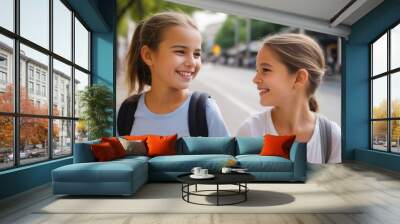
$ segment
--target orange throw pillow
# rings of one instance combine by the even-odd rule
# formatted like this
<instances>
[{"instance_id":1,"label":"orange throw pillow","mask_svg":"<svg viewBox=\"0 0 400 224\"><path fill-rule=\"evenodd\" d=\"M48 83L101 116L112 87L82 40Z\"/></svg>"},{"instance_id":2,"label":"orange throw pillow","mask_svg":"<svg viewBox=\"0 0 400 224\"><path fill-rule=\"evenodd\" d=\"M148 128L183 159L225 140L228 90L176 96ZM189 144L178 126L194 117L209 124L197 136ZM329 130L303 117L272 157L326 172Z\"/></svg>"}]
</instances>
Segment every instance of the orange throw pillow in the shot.
<instances>
[{"instance_id":1,"label":"orange throw pillow","mask_svg":"<svg viewBox=\"0 0 400 224\"><path fill-rule=\"evenodd\" d=\"M145 142L148 136L146 135L137 136L131 135L127 135L129 136L123 136L123 138L127 139L125 140L130 140L130 141L134 140L138 140L143 141Z\"/></svg>"},{"instance_id":2,"label":"orange throw pillow","mask_svg":"<svg viewBox=\"0 0 400 224\"><path fill-rule=\"evenodd\" d=\"M290 150L293 143L296 137L295 135L287 136L278 136L266 134L264 137L264 142L263 147L260 153L260 155L265 156L278 156L283 157L287 159L290 159Z\"/></svg>"},{"instance_id":3,"label":"orange throw pillow","mask_svg":"<svg viewBox=\"0 0 400 224\"><path fill-rule=\"evenodd\" d=\"M120 142L117 137L103 137L101 140L101 142L106 142L110 143L110 144L114 150L115 154L116 154L117 158L125 157L126 155L126 151L123 147L123 146Z\"/></svg>"},{"instance_id":4,"label":"orange throw pillow","mask_svg":"<svg viewBox=\"0 0 400 224\"><path fill-rule=\"evenodd\" d=\"M91 145L91 149L96 159L96 160L101 162L103 161L107 161L112 160L117 158L117 157L113 148L111 144L107 142L103 142L98 144L93 144Z\"/></svg>"},{"instance_id":5,"label":"orange throw pillow","mask_svg":"<svg viewBox=\"0 0 400 224\"><path fill-rule=\"evenodd\" d=\"M170 155L175 155L176 153L176 145L177 135L169 136L160 136L150 135L152 136L148 136L146 141L148 149L148 156L155 157L153 156Z\"/></svg>"}]
</instances>

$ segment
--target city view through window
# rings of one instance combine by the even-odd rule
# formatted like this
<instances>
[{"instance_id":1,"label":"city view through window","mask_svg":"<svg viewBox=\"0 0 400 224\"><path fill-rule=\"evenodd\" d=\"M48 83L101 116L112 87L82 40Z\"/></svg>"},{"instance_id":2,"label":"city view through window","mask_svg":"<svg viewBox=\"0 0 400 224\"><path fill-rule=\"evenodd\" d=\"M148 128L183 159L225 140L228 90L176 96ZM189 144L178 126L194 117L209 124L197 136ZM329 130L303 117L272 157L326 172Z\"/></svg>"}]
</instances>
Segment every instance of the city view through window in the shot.
<instances>
[{"instance_id":1,"label":"city view through window","mask_svg":"<svg viewBox=\"0 0 400 224\"><path fill-rule=\"evenodd\" d=\"M0 2L0 127L0 170L38 162L72 155L73 142L87 140L86 129L84 122L80 121L79 92L89 85L90 75L90 50L89 31L69 7L59 0L43 0L33 1L21 0L19 9L20 19L19 28L14 25L14 0L5 0ZM34 13L38 12L48 12L52 10L53 17L49 19L49 13ZM17 34L15 30L21 31ZM72 39L75 43L74 47Z\"/></svg>"},{"instance_id":2,"label":"city view through window","mask_svg":"<svg viewBox=\"0 0 400 224\"><path fill-rule=\"evenodd\" d=\"M400 153L400 92L398 87L400 86L400 58L398 54L400 51L400 25L398 25L393 28L384 33L384 34L371 44L370 48L371 54L371 106L372 104L371 116L372 148L379 150Z\"/></svg>"}]
</instances>

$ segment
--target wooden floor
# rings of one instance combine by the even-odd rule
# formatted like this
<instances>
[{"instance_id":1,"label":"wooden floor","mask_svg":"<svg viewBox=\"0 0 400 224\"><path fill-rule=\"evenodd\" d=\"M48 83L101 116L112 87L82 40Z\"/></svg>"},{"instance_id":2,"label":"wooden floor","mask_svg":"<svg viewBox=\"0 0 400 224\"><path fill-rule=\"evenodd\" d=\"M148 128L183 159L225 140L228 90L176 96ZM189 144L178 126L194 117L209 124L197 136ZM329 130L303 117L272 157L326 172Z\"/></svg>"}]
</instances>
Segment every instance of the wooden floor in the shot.
<instances>
[{"instance_id":1,"label":"wooden floor","mask_svg":"<svg viewBox=\"0 0 400 224\"><path fill-rule=\"evenodd\" d=\"M316 165L309 167L308 178L308 183L317 183L350 203L354 201L367 203L361 213L353 214L235 214L115 214L39 214L33 213L37 208L54 200L50 187L46 185L4 200L0 202L0 223L27 223L31 224L70 223L82 223L86 224L93 223L122 224L134 223L141 224L157 223L166 224L192 223L205 224L210 223L215 224L226 223L233 224L244 223L248 224L257 223L302 223L306 224L319 223L359 223L400 224L400 174L391 172L357 163L346 163L344 164L320 166ZM317 201L314 203L322 203Z\"/></svg>"}]
</instances>

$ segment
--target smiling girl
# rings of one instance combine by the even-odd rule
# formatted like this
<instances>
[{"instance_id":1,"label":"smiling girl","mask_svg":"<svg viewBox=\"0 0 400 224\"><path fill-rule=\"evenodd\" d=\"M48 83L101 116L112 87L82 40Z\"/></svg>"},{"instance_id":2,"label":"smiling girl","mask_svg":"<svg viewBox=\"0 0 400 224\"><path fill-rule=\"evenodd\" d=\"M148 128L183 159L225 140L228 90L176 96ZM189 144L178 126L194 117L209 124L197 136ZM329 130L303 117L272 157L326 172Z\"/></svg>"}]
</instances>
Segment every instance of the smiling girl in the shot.
<instances>
[{"instance_id":1,"label":"smiling girl","mask_svg":"<svg viewBox=\"0 0 400 224\"><path fill-rule=\"evenodd\" d=\"M178 134L179 137L186 136L229 136L228 132L219 109L214 100L210 98L207 94L189 91L189 84L197 75L201 66L201 35L191 18L184 14L173 12L165 12L154 15L138 24L132 38L127 58L127 74L126 79L129 93L136 92L140 94L128 97L121 105L118 115L118 135L144 135L148 134L163 135ZM142 91L148 87L150 87L148 91Z\"/></svg>"},{"instance_id":2,"label":"smiling girl","mask_svg":"<svg viewBox=\"0 0 400 224\"><path fill-rule=\"evenodd\" d=\"M267 38L264 42L263 46L259 51L256 60L257 71L253 81L256 85L259 92L260 104L269 107L266 111L251 116L242 124L238 131L237 136L264 136L265 134L278 135L296 135L296 142L307 142L307 160L311 163L341 163L341 134L340 127L335 123L318 114L318 105L314 95L321 82L325 68L325 63L323 53L318 44L311 38L302 34L278 34Z\"/></svg>"}]
</instances>

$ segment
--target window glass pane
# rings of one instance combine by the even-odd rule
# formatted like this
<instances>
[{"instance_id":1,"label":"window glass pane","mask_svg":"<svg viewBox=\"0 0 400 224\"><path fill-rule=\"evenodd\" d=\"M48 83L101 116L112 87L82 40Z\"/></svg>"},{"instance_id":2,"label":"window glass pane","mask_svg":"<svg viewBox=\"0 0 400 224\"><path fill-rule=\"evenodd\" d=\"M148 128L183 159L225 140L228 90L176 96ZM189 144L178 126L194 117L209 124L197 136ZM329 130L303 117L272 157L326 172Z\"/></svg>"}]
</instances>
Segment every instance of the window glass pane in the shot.
<instances>
[{"instance_id":1,"label":"window glass pane","mask_svg":"<svg viewBox=\"0 0 400 224\"><path fill-rule=\"evenodd\" d=\"M86 122L83 120L77 120L79 121L75 121L75 143L80 142L88 141L88 130Z\"/></svg>"},{"instance_id":2,"label":"window glass pane","mask_svg":"<svg viewBox=\"0 0 400 224\"><path fill-rule=\"evenodd\" d=\"M373 44L372 49L373 47L372 58L373 76L387 71L387 34L385 34L374 43Z\"/></svg>"},{"instance_id":3,"label":"window glass pane","mask_svg":"<svg viewBox=\"0 0 400 224\"><path fill-rule=\"evenodd\" d=\"M55 59L53 61L53 93L52 91L53 97L53 115L67 117L72 117L72 83L71 66L65 64Z\"/></svg>"},{"instance_id":4,"label":"window glass pane","mask_svg":"<svg viewBox=\"0 0 400 224\"><path fill-rule=\"evenodd\" d=\"M70 10L59 0L53 0L53 10L54 8L53 15L54 18L53 23L53 51L71 61L71 51L72 45L71 41L72 35L72 26L71 22L72 14Z\"/></svg>"},{"instance_id":5,"label":"window glass pane","mask_svg":"<svg viewBox=\"0 0 400 224\"><path fill-rule=\"evenodd\" d=\"M48 119L39 118L21 117L20 120L20 164L25 164L37 162L43 160L49 159L48 152Z\"/></svg>"},{"instance_id":6,"label":"window glass pane","mask_svg":"<svg viewBox=\"0 0 400 224\"><path fill-rule=\"evenodd\" d=\"M80 117L81 111L81 109L79 105L80 101L80 92L84 90L85 87L89 85L89 75L80 71L81 70L75 69L75 117Z\"/></svg>"},{"instance_id":7,"label":"window glass pane","mask_svg":"<svg viewBox=\"0 0 400 224\"><path fill-rule=\"evenodd\" d=\"M5 112L14 112L14 84L13 61L13 40L2 35L0 35L0 111Z\"/></svg>"},{"instance_id":8,"label":"window glass pane","mask_svg":"<svg viewBox=\"0 0 400 224\"><path fill-rule=\"evenodd\" d=\"M398 72L394 74L391 74L391 116L394 117L400 118L400 76L400 72Z\"/></svg>"},{"instance_id":9,"label":"window glass pane","mask_svg":"<svg viewBox=\"0 0 400 224\"><path fill-rule=\"evenodd\" d=\"M72 154L72 121L70 120L53 120L53 157L59 157Z\"/></svg>"},{"instance_id":10,"label":"window glass pane","mask_svg":"<svg viewBox=\"0 0 400 224\"><path fill-rule=\"evenodd\" d=\"M83 26L77 18L75 18L75 63L86 69L89 69L89 54L88 50L89 44L89 34L85 27Z\"/></svg>"},{"instance_id":11,"label":"window glass pane","mask_svg":"<svg viewBox=\"0 0 400 224\"><path fill-rule=\"evenodd\" d=\"M393 152L400 153L400 120L394 120L392 121L391 122L391 143L391 152Z\"/></svg>"},{"instance_id":12,"label":"window glass pane","mask_svg":"<svg viewBox=\"0 0 400 224\"><path fill-rule=\"evenodd\" d=\"M48 91L48 56L21 44L20 63L20 80L21 84L20 93L20 108L22 113L29 114L33 114L48 115L48 106L49 102Z\"/></svg>"},{"instance_id":13,"label":"window glass pane","mask_svg":"<svg viewBox=\"0 0 400 224\"><path fill-rule=\"evenodd\" d=\"M383 151L387 151L387 121L373 121L372 123L372 127L373 137L372 135L373 143L373 149L381 150Z\"/></svg>"},{"instance_id":14,"label":"window glass pane","mask_svg":"<svg viewBox=\"0 0 400 224\"><path fill-rule=\"evenodd\" d=\"M13 24L14 11L13 6L13 0L1 0L0 3L0 26L7 29L11 31L14 31Z\"/></svg>"},{"instance_id":15,"label":"window glass pane","mask_svg":"<svg viewBox=\"0 0 400 224\"><path fill-rule=\"evenodd\" d=\"M34 0L36 1L28 0L20 0L20 32L22 36L31 41L45 48L48 48L49 42L49 0Z\"/></svg>"},{"instance_id":16,"label":"window glass pane","mask_svg":"<svg viewBox=\"0 0 400 224\"><path fill-rule=\"evenodd\" d=\"M391 69L394 69L400 67L400 24L391 30Z\"/></svg>"},{"instance_id":17,"label":"window glass pane","mask_svg":"<svg viewBox=\"0 0 400 224\"><path fill-rule=\"evenodd\" d=\"M373 100L373 118L387 118L387 77L385 76L373 80L373 94L372 92Z\"/></svg>"},{"instance_id":18,"label":"window glass pane","mask_svg":"<svg viewBox=\"0 0 400 224\"><path fill-rule=\"evenodd\" d=\"M12 167L14 163L13 148L13 128L14 130L13 123L13 118L9 116L0 116L0 166L0 170L3 169L7 168Z\"/></svg>"}]
</instances>

